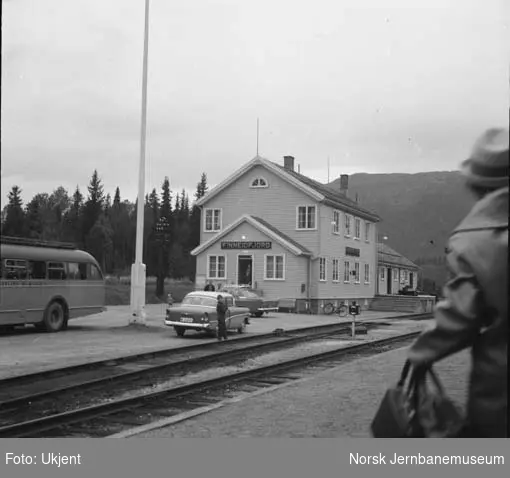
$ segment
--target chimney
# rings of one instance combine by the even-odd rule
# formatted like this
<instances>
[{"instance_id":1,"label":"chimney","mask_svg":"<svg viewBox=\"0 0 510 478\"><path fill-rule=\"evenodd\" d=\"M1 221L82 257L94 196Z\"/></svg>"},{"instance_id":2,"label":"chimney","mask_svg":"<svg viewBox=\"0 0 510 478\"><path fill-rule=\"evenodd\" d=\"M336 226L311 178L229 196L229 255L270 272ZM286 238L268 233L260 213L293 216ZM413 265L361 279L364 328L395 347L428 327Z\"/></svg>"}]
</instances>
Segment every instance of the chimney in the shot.
<instances>
[{"instance_id":1,"label":"chimney","mask_svg":"<svg viewBox=\"0 0 510 478\"><path fill-rule=\"evenodd\" d=\"M289 170L294 171L294 157L292 156L284 156L284 168Z\"/></svg>"},{"instance_id":2,"label":"chimney","mask_svg":"<svg viewBox=\"0 0 510 478\"><path fill-rule=\"evenodd\" d=\"M345 196L347 196L348 188L348 175L343 174L343 175L340 176L340 192Z\"/></svg>"}]
</instances>

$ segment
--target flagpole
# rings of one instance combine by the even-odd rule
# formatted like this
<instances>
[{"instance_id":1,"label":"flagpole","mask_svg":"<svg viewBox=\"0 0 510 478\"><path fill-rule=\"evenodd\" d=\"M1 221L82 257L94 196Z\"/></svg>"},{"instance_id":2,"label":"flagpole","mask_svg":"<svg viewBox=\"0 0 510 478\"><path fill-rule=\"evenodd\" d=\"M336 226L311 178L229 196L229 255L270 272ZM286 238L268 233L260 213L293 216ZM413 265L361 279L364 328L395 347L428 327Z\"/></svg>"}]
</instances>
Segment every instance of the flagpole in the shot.
<instances>
[{"instance_id":1,"label":"flagpole","mask_svg":"<svg viewBox=\"0 0 510 478\"><path fill-rule=\"evenodd\" d=\"M142 95L141 128L138 194L136 234L136 246L135 261L132 266L131 275L131 309L132 315L130 321L131 324L146 324L145 302L146 267L143 263L143 241L144 219L145 167L146 138L147 96L148 58L149 20L149 0L145 0L145 16L144 39L143 62Z\"/></svg>"}]
</instances>

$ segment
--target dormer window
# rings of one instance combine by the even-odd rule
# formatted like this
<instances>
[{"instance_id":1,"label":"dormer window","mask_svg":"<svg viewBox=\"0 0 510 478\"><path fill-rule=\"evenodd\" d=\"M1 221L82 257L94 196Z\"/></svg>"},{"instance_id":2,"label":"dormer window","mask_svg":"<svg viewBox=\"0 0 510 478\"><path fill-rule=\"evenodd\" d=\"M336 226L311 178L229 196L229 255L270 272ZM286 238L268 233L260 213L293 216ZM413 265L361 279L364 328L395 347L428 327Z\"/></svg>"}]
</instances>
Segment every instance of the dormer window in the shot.
<instances>
[{"instance_id":1,"label":"dormer window","mask_svg":"<svg viewBox=\"0 0 510 478\"><path fill-rule=\"evenodd\" d=\"M250 187L255 188L266 188L268 187L268 183L266 179L262 177L257 177L252 180Z\"/></svg>"}]
</instances>

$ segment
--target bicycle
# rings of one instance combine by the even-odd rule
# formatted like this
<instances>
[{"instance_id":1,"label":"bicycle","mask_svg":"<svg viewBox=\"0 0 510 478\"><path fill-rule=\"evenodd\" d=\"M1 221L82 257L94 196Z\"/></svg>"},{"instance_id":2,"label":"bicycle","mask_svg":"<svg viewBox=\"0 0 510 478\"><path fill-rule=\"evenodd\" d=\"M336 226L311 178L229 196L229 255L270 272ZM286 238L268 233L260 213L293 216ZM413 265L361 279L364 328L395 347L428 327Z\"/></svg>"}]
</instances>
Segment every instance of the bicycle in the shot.
<instances>
[{"instance_id":1,"label":"bicycle","mask_svg":"<svg viewBox=\"0 0 510 478\"><path fill-rule=\"evenodd\" d=\"M323 306L323 310L326 315L330 315L334 313L336 314L340 317L344 317L347 315L348 311L348 305L344 302L337 306L331 302L329 302Z\"/></svg>"}]
</instances>

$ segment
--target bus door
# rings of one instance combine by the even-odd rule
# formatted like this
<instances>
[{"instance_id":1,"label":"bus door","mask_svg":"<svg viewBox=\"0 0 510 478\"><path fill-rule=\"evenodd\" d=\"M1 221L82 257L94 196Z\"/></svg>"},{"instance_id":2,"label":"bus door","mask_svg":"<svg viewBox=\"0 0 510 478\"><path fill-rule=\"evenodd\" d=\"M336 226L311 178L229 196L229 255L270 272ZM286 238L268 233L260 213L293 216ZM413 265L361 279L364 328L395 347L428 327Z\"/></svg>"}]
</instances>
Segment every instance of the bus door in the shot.
<instances>
[{"instance_id":1,"label":"bus door","mask_svg":"<svg viewBox=\"0 0 510 478\"><path fill-rule=\"evenodd\" d=\"M27 308L30 301L27 293L27 285L28 269L26 260L16 259L3 259L2 284L1 301L0 308L1 312L0 319L0 324L4 325L9 324L26 324Z\"/></svg>"}]
</instances>

